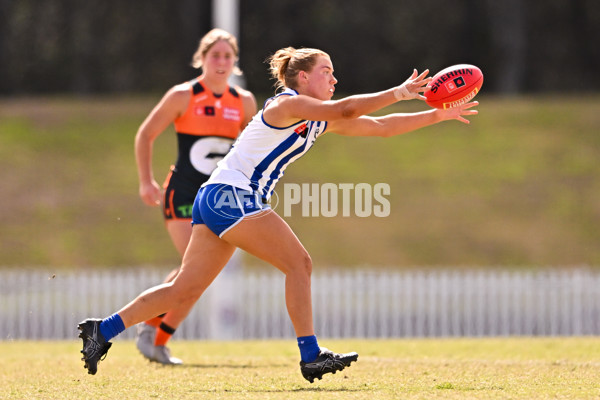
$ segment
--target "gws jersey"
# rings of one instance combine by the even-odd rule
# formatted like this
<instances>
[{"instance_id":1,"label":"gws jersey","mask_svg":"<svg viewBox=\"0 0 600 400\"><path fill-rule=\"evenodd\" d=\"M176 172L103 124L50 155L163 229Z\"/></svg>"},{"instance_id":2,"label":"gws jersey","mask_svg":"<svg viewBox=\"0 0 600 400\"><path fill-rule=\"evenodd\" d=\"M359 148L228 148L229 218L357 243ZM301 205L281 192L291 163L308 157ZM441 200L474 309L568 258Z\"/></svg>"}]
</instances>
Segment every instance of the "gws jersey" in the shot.
<instances>
[{"instance_id":1,"label":"gws jersey","mask_svg":"<svg viewBox=\"0 0 600 400\"><path fill-rule=\"evenodd\" d=\"M265 202L269 200L277 183L283 175L287 166L305 154L312 146L317 138L326 130L327 122L302 120L290 126L281 128L272 126L264 121L263 112L269 101L277 97L286 95L291 96L299 95L294 89L287 89L266 101L264 108L257 113L239 137L228 154L217 164L217 168L203 186L214 183L222 183L258 193Z\"/></svg>"},{"instance_id":2,"label":"gws jersey","mask_svg":"<svg viewBox=\"0 0 600 400\"><path fill-rule=\"evenodd\" d=\"M230 87L221 95L214 94L197 79L190 81L191 98L186 112L174 121L178 144L178 159L173 170L174 174L179 175L197 190L201 186L216 167L218 161L223 158L240 132L244 114L243 103L240 95L234 88Z\"/></svg>"}]
</instances>

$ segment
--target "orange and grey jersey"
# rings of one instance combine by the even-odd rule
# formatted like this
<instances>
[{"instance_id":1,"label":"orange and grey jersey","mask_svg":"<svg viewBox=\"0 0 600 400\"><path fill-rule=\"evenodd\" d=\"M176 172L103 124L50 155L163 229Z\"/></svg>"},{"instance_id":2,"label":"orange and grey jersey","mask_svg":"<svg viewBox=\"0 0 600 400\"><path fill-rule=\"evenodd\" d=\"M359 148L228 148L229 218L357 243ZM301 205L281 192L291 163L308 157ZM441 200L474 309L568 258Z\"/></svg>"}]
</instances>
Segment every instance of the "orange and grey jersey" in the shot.
<instances>
[{"instance_id":1,"label":"orange and grey jersey","mask_svg":"<svg viewBox=\"0 0 600 400\"><path fill-rule=\"evenodd\" d=\"M175 128L178 140L178 159L174 169L175 174L181 174L186 179L191 181L197 190L208 177L216 167L217 162L225 156L241 130L244 117L244 112L242 100L238 92L230 86L223 94L215 94L205 87L199 79L195 79L189 82L192 95L186 112L174 121Z\"/></svg>"},{"instance_id":2,"label":"orange and grey jersey","mask_svg":"<svg viewBox=\"0 0 600 400\"><path fill-rule=\"evenodd\" d=\"M195 197L199 188L210 176L217 164L228 152L241 130L244 117L244 111L241 97L235 88L230 87L222 94L215 94L203 85L198 78L189 82L192 95L187 110L181 116L174 121L178 144L178 158L164 184L165 192L164 212L165 218L191 218L191 209Z\"/></svg>"}]
</instances>

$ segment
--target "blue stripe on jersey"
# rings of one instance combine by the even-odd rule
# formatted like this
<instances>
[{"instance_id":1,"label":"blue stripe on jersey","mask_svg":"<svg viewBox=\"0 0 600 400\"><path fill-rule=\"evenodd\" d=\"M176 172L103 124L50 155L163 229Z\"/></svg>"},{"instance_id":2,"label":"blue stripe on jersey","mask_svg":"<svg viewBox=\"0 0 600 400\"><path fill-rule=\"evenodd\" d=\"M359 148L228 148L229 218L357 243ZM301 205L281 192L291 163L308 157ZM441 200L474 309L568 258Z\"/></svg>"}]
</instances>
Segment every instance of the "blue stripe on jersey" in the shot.
<instances>
[{"instance_id":1,"label":"blue stripe on jersey","mask_svg":"<svg viewBox=\"0 0 600 400\"><path fill-rule=\"evenodd\" d=\"M272 129L283 130L287 129L291 127L302 123L306 121L305 120L301 120L288 126L284 127L279 127L273 126L266 122L264 118L264 111L262 115L261 113L261 119L264 124Z\"/></svg>"},{"instance_id":2,"label":"blue stripe on jersey","mask_svg":"<svg viewBox=\"0 0 600 400\"><path fill-rule=\"evenodd\" d=\"M295 150L291 152L286 156L282 158L273 171L270 175L269 179L270 178L264 186L262 196L265 197L271 194L272 190L268 190L272 187L273 180L277 179L281 173L281 169L288 164L290 159L298 154L302 153L306 147L308 143L309 135L307 137L304 141L303 145L299 147ZM314 121L309 121L307 128L309 132L311 131L314 123Z\"/></svg>"},{"instance_id":3,"label":"blue stripe on jersey","mask_svg":"<svg viewBox=\"0 0 600 400\"><path fill-rule=\"evenodd\" d=\"M275 148L272 152L259 163L255 169L251 178L250 187L254 190L258 190L258 184L263 175L266 170L274 160L290 148L297 140L300 136L296 133L292 131L292 134Z\"/></svg>"}]
</instances>

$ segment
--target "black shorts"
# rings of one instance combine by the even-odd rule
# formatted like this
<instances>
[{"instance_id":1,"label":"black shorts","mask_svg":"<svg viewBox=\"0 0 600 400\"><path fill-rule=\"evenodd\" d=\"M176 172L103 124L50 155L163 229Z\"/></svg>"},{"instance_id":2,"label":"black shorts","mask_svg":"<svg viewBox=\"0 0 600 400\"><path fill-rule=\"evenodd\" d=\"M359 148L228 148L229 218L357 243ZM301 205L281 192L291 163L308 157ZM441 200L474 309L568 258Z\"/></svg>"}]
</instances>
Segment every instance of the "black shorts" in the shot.
<instances>
[{"instance_id":1,"label":"black shorts","mask_svg":"<svg viewBox=\"0 0 600 400\"><path fill-rule=\"evenodd\" d=\"M163 205L163 215L165 220L182 219L191 220L194 201L200 187L209 177L204 175L192 181L181 174L172 166L171 171L167 177L163 186L165 190Z\"/></svg>"}]
</instances>

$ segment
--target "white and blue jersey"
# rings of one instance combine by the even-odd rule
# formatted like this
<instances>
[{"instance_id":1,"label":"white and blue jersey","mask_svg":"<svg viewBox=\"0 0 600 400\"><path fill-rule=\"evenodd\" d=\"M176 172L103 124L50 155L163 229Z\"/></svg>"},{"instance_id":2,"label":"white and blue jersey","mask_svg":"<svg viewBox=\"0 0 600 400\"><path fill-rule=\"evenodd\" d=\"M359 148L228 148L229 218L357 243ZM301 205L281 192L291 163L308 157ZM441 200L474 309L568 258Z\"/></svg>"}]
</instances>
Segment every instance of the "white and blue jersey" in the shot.
<instances>
[{"instance_id":1,"label":"white and blue jersey","mask_svg":"<svg viewBox=\"0 0 600 400\"><path fill-rule=\"evenodd\" d=\"M209 179L204 185L219 183L230 185L258 193L265 202L269 200L277 183L283 175L287 166L305 154L313 145L317 137L323 133L327 126L327 121L313 121L303 120L289 126L281 128L269 125L263 118L264 107L262 108L254 117L234 144L231 150L219 163ZM265 102L265 107L268 106L268 102L276 97L287 95L291 96L298 95L296 91L288 88Z\"/></svg>"}]
</instances>

